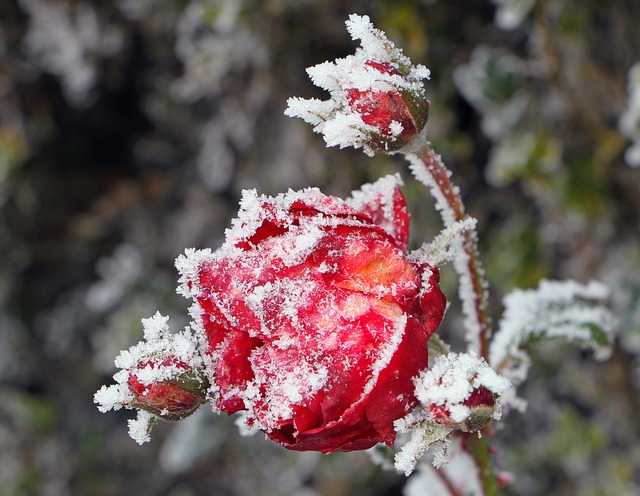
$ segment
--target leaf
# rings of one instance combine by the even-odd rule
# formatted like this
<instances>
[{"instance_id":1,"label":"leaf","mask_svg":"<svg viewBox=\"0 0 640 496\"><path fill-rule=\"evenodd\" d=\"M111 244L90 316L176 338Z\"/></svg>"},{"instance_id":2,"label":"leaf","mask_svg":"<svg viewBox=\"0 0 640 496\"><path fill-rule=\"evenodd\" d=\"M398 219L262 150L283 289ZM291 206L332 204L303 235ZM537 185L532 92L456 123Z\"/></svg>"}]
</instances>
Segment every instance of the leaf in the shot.
<instances>
[{"instance_id":1,"label":"leaf","mask_svg":"<svg viewBox=\"0 0 640 496\"><path fill-rule=\"evenodd\" d=\"M597 282L591 282L585 286L574 281L556 281L542 280L537 289L516 290L507 295L504 299L505 310L497 332L493 337L490 352L490 363L500 373L504 374L517 384L524 380L528 366L528 358L522 348L528 343L560 338L594 350L597 358L607 358L610 352L609 348L615 320L607 306L608 288Z\"/></svg>"}]
</instances>

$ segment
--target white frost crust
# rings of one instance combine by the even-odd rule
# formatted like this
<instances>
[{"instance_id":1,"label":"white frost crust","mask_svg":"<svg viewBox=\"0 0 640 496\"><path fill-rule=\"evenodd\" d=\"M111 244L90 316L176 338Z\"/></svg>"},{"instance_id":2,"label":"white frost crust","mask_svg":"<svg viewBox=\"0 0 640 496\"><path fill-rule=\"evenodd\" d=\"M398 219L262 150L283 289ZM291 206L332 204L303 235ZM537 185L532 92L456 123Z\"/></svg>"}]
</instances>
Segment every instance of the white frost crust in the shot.
<instances>
[{"instance_id":1,"label":"white frost crust","mask_svg":"<svg viewBox=\"0 0 640 496\"><path fill-rule=\"evenodd\" d=\"M411 474L419 461L429 449L433 449L437 455L434 463L444 462L449 439L452 429L428 420L428 412L422 408L418 408L406 416L394 422L394 427L399 436L395 443L399 443L400 435L408 434L409 438L394 456L394 468L407 476Z\"/></svg>"},{"instance_id":2,"label":"white frost crust","mask_svg":"<svg viewBox=\"0 0 640 496\"><path fill-rule=\"evenodd\" d=\"M330 99L326 101L316 99L290 98L284 114L290 117L297 117L314 126L314 131L323 134L328 146L363 148L368 155L373 155L375 151L366 144L370 133L380 134L380 130L363 122L359 114L351 110L347 100L348 90L367 91L408 91L421 98L426 98L422 80L429 78L429 70L422 65L413 66L410 61L386 36L384 32L375 28L368 17L352 14L346 22L347 29L353 40L360 40L361 46L357 48L355 54L329 62L322 63L307 69L308 74L315 85L330 92ZM388 74L366 64L367 61L391 65L402 74ZM388 138L392 141L402 133L402 125L395 121L390 127Z\"/></svg>"},{"instance_id":3,"label":"white frost crust","mask_svg":"<svg viewBox=\"0 0 640 496\"><path fill-rule=\"evenodd\" d=\"M414 381L416 385L416 396L423 406L436 405L445 407L454 421L460 423L467 419L471 413L471 409L464 404L474 390L484 387L497 396L496 407L494 411L494 419L500 419L499 399L511 386L510 381L496 373L484 360L473 353L451 353L436 358L432 367L425 371Z\"/></svg>"},{"instance_id":4,"label":"white frost crust","mask_svg":"<svg viewBox=\"0 0 640 496\"><path fill-rule=\"evenodd\" d=\"M408 255L409 262L418 263L427 263L431 265L441 265L445 263L451 262L456 259L458 246L456 243L461 237L464 232L476 230L477 220L472 217L466 217L463 221L458 221L442 230L431 242L425 243L419 248Z\"/></svg>"},{"instance_id":5,"label":"white frost crust","mask_svg":"<svg viewBox=\"0 0 640 496\"><path fill-rule=\"evenodd\" d=\"M155 421L155 417L146 411L138 410L136 419L132 419L128 420L128 432L130 437L139 444L141 445L151 440L150 435L150 431Z\"/></svg>"}]
</instances>

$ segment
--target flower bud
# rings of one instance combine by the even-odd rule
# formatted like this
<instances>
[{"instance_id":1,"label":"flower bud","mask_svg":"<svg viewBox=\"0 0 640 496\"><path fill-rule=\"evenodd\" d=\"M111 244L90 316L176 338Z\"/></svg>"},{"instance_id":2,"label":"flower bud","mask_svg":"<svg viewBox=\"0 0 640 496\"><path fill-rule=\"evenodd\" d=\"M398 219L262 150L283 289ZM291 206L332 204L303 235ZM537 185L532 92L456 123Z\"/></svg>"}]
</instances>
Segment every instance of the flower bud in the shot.
<instances>
[{"instance_id":1,"label":"flower bud","mask_svg":"<svg viewBox=\"0 0 640 496\"><path fill-rule=\"evenodd\" d=\"M435 422L453 430L461 430L465 432L474 432L480 430L488 424L494 417L496 402L496 396L483 386L474 389L467 399L462 404L467 410L462 420L455 420L446 406L440 405L430 405L429 410L432 418Z\"/></svg>"},{"instance_id":2,"label":"flower bud","mask_svg":"<svg viewBox=\"0 0 640 496\"><path fill-rule=\"evenodd\" d=\"M493 419L500 419L500 398L511 386L510 382L493 371L484 360L472 353L466 354L450 353L437 357L430 369L424 371L416 381L416 395L428 413L430 420L453 430L461 430L465 432L479 431Z\"/></svg>"},{"instance_id":3,"label":"flower bud","mask_svg":"<svg viewBox=\"0 0 640 496\"><path fill-rule=\"evenodd\" d=\"M162 359L146 361L131 371L128 380L128 387L134 398L131 406L151 413L164 420L173 421L179 420L193 414L205 400L205 393L208 386L206 379L199 377L187 364L172 357L166 357Z\"/></svg>"}]
</instances>

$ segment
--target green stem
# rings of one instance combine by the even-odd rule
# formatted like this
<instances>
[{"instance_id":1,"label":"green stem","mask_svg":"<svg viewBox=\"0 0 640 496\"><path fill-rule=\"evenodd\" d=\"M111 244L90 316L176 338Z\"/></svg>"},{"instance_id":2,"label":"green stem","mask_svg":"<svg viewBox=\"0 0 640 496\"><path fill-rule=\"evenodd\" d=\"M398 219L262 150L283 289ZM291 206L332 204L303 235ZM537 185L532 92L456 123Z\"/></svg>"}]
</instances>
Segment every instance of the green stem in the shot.
<instances>
[{"instance_id":1,"label":"green stem","mask_svg":"<svg viewBox=\"0 0 640 496\"><path fill-rule=\"evenodd\" d=\"M487 435L480 436L476 433L468 433L466 439L466 444L476 463L483 489L484 496L499 496L500 490L498 480L496 476L490 451L489 441Z\"/></svg>"}]
</instances>

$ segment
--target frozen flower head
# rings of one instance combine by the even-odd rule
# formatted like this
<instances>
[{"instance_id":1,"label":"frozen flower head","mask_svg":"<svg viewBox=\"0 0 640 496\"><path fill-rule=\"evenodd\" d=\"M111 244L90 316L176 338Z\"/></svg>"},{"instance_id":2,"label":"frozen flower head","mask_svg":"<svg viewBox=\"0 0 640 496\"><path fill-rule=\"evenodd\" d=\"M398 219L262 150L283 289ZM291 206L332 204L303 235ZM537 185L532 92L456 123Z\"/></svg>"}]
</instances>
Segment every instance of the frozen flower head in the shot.
<instances>
[{"instance_id":1,"label":"frozen flower head","mask_svg":"<svg viewBox=\"0 0 640 496\"><path fill-rule=\"evenodd\" d=\"M217 411L231 414L242 410L248 427L261 429L269 438L290 449L328 452L367 449L379 442L390 444L395 440L394 422L416 406L413 379L428 365L427 341L441 321L446 301L438 286L438 270L426 263L412 263L405 254L408 232L408 214L397 176L389 176L358 191L347 201L325 195L314 188L270 197L245 191L238 218L233 222L223 246L215 252L190 250L178 260L183 293L195 301L191 311L207 348L206 363L212 403Z\"/></svg>"},{"instance_id":2,"label":"frozen flower head","mask_svg":"<svg viewBox=\"0 0 640 496\"><path fill-rule=\"evenodd\" d=\"M203 364L193 337L189 332L170 334L168 328L168 318L158 314L143 321L145 339L129 349L121 352L114 362L120 370L113 376L117 384L103 387L95 394L95 401L102 412L123 408L137 409L140 413L138 421L130 421L130 434L137 442L142 443L148 440L148 432L155 418L174 421L187 417L198 409L204 403L209 386L203 371Z\"/></svg>"},{"instance_id":3,"label":"frozen flower head","mask_svg":"<svg viewBox=\"0 0 640 496\"><path fill-rule=\"evenodd\" d=\"M422 80L429 77L429 71L423 65L413 66L408 58L386 38L385 33L373 27L368 17L352 14L346 24L352 39L362 41L354 55L310 67L307 71L315 85L330 92L330 100L290 98L285 114L291 117L298 117L315 126L314 131L322 133L328 146L333 146L362 148L367 154L372 155L376 152L392 152L401 149L420 133L427 121L429 106Z\"/></svg>"},{"instance_id":4,"label":"frozen flower head","mask_svg":"<svg viewBox=\"0 0 640 496\"><path fill-rule=\"evenodd\" d=\"M468 354L449 353L436 359L431 369L424 371L416 381L416 395L424 407L428 410L430 420L451 429L457 429L469 432L480 430L492 419L499 419L501 415L499 399L511 386L508 380L500 376L481 358L472 353Z\"/></svg>"}]
</instances>

